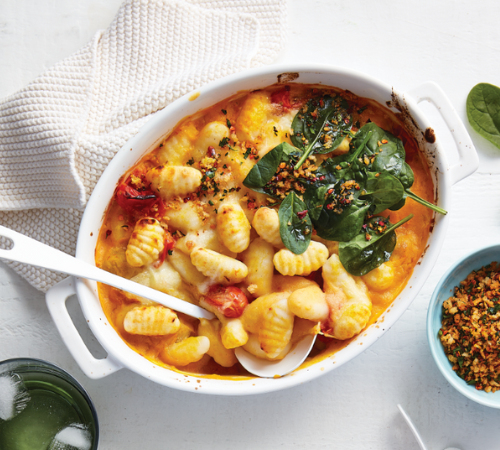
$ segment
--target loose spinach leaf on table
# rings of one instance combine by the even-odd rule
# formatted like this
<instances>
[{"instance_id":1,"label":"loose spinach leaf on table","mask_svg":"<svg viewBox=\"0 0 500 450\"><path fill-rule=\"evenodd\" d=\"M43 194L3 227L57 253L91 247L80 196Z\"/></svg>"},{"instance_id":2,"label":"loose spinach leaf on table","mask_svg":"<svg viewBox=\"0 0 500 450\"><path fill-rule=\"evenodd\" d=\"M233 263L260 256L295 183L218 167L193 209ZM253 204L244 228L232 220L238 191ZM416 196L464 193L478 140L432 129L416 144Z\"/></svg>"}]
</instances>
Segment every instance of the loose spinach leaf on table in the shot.
<instances>
[{"instance_id":1,"label":"loose spinach leaf on table","mask_svg":"<svg viewBox=\"0 0 500 450\"><path fill-rule=\"evenodd\" d=\"M348 104L346 100L339 96L332 97L328 95L324 95L312 99L298 112L293 120L292 125L293 134L291 138L293 144L303 151L303 155L295 166L295 171L299 168L308 156L313 153L328 153L336 149L341 143L352 127L352 116L347 112Z\"/></svg>"},{"instance_id":2,"label":"loose spinach leaf on table","mask_svg":"<svg viewBox=\"0 0 500 450\"><path fill-rule=\"evenodd\" d=\"M305 252L309 245L312 233L312 224L307 211L305 203L292 191L286 197L281 204L278 212L280 225L280 233L283 244L291 251L296 254L301 254Z\"/></svg>"},{"instance_id":3,"label":"loose spinach leaf on table","mask_svg":"<svg viewBox=\"0 0 500 450\"><path fill-rule=\"evenodd\" d=\"M289 161L292 154L295 154L299 151L285 141L274 148L258 161L250 171L243 182L244 185L249 188L256 191L268 194L263 188L272 178L275 175L280 163Z\"/></svg>"},{"instance_id":4,"label":"loose spinach leaf on table","mask_svg":"<svg viewBox=\"0 0 500 450\"><path fill-rule=\"evenodd\" d=\"M412 218L411 214L392 226L388 219L380 216L373 217L367 221L361 232L353 239L348 242L341 242L339 246L339 258L345 269L351 274L357 276L362 276L389 260L397 240L394 230Z\"/></svg>"},{"instance_id":5,"label":"loose spinach leaf on table","mask_svg":"<svg viewBox=\"0 0 500 450\"><path fill-rule=\"evenodd\" d=\"M486 83L480 83L473 87L467 98L466 107L468 119L474 130L491 142L500 149L500 87Z\"/></svg>"}]
</instances>

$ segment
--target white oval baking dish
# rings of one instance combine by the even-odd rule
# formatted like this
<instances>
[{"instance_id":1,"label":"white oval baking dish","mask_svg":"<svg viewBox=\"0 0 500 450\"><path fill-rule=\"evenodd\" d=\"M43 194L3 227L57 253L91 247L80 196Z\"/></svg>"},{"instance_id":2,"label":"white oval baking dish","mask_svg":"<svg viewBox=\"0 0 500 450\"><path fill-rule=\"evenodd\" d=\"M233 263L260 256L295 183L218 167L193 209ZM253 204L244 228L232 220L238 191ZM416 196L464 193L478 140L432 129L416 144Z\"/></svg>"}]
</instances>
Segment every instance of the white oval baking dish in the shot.
<instances>
[{"instance_id":1,"label":"white oval baking dish","mask_svg":"<svg viewBox=\"0 0 500 450\"><path fill-rule=\"evenodd\" d=\"M369 76L346 69L326 66L295 65L291 66L272 66L237 74L214 82L178 100L154 115L133 139L125 145L112 161L101 177L87 205L79 232L76 257L95 265L94 253L103 215L121 175L169 133L182 118L189 116L241 91L256 90L279 82L290 83L322 84L349 90L359 96L373 99L383 105L397 106L406 118L407 125L421 142L433 174L438 205L449 211L451 207L451 186L474 172L478 166L478 158L469 136L451 104L438 86L433 83L426 83L406 93L401 93ZM68 278L47 292L47 302L50 312L65 343L84 373L91 378L101 378L125 367L159 384L191 392L226 395L247 395L279 390L309 381L340 366L364 351L389 329L408 307L419 292L435 264L444 239L450 216L437 215L434 228L429 238L428 247L406 287L380 319L384 326L371 325L354 339L352 343L332 356L304 369L300 368L291 374L277 379L211 379L185 375L156 365L129 348L111 326L103 312L97 294L97 283L87 280ZM65 304L66 299L76 292L84 315L92 331L109 355L100 361L92 356L83 342L68 313ZM456 164L450 165L445 149L441 147L437 138L432 142L434 135L428 120L417 105L426 99L435 105L453 136L459 156ZM428 140L424 139L426 129Z\"/></svg>"}]
</instances>

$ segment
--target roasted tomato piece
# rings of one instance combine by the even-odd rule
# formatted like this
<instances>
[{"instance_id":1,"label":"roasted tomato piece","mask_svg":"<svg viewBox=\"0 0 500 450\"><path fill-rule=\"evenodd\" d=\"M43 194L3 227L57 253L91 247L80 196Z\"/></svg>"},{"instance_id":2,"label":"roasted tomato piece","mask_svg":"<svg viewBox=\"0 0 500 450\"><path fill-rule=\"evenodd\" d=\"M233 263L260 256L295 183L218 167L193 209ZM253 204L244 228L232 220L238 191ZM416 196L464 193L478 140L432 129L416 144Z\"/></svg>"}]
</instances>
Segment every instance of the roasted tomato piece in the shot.
<instances>
[{"instance_id":1,"label":"roasted tomato piece","mask_svg":"<svg viewBox=\"0 0 500 450\"><path fill-rule=\"evenodd\" d=\"M241 316L245 308L248 304L248 300L242 290L233 286L228 287L220 285L215 285L210 288L206 297L205 300L217 309L220 313L229 318L236 318Z\"/></svg>"},{"instance_id":2,"label":"roasted tomato piece","mask_svg":"<svg viewBox=\"0 0 500 450\"><path fill-rule=\"evenodd\" d=\"M165 234L164 243L164 247L159 259L158 260L154 265L155 267L159 267L164 261L168 252L169 252L175 247L176 241L170 232L166 230L164 230Z\"/></svg>"},{"instance_id":3,"label":"roasted tomato piece","mask_svg":"<svg viewBox=\"0 0 500 450\"><path fill-rule=\"evenodd\" d=\"M274 92L271 96L271 102L280 104L283 108L288 109L292 107L291 103L290 102L290 88L291 87L287 86L282 90Z\"/></svg>"},{"instance_id":4,"label":"roasted tomato piece","mask_svg":"<svg viewBox=\"0 0 500 450\"><path fill-rule=\"evenodd\" d=\"M117 189L116 196L117 203L126 211L131 212L151 207L157 199L156 195L150 190L144 191L138 191L125 183L121 183Z\"/></svg>"}]
</instances>

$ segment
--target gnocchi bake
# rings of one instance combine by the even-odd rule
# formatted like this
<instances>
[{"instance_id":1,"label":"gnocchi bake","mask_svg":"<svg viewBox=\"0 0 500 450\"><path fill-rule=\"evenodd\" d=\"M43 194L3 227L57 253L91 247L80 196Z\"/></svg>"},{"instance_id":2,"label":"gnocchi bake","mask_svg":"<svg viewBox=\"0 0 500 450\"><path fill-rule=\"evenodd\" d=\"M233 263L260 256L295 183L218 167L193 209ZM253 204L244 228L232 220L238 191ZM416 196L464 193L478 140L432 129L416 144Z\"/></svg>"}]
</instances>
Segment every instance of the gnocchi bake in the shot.
<instances>
[{"instance_id":1,"label":"gnocchi bake","mask_svg":"<svg viewBox=\"0 0 500 450\"><path fill-rule=\"evenodd\" d=\"M96 264L103 269L214 312L214 320L195 319L145 299L105 285L98 285L102 307L112 326L132 349L157 364L174 370L208 377L249 376L234 356L239 346L260 359L281 360L306 333L320 335L307 361L314 362L342 348L369 325L375 323L403 289L426 246L435 213L447 213L433 204L434 190L430 172L417 142L394 112L373 101L336 88L292 83L241 93L181 121L167 137L120 179L105 215L96 247Z\"/></svg>"}]
</instances>

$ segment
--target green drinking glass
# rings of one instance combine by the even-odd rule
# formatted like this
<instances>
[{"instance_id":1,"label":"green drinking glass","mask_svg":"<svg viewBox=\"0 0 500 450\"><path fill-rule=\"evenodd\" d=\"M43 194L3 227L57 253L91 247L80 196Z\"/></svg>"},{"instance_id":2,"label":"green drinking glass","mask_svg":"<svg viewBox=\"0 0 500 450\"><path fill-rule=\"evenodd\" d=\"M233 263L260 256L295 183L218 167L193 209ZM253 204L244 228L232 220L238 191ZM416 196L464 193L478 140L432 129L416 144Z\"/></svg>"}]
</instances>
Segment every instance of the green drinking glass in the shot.
<instances>
[{"instance_id":1,"label":"green drinking glass","mask_svg":"<svg viewBox=\"0 0 500 450\"><path fill-rule=\"evenodd\" d=\"M27 358L16 358L0 362L0 449L5 450L96 450L98 446L99 431L96 410L88 394L75 378L65 371L51 363L40 360Z\"/></svg>"}]
</instances>

